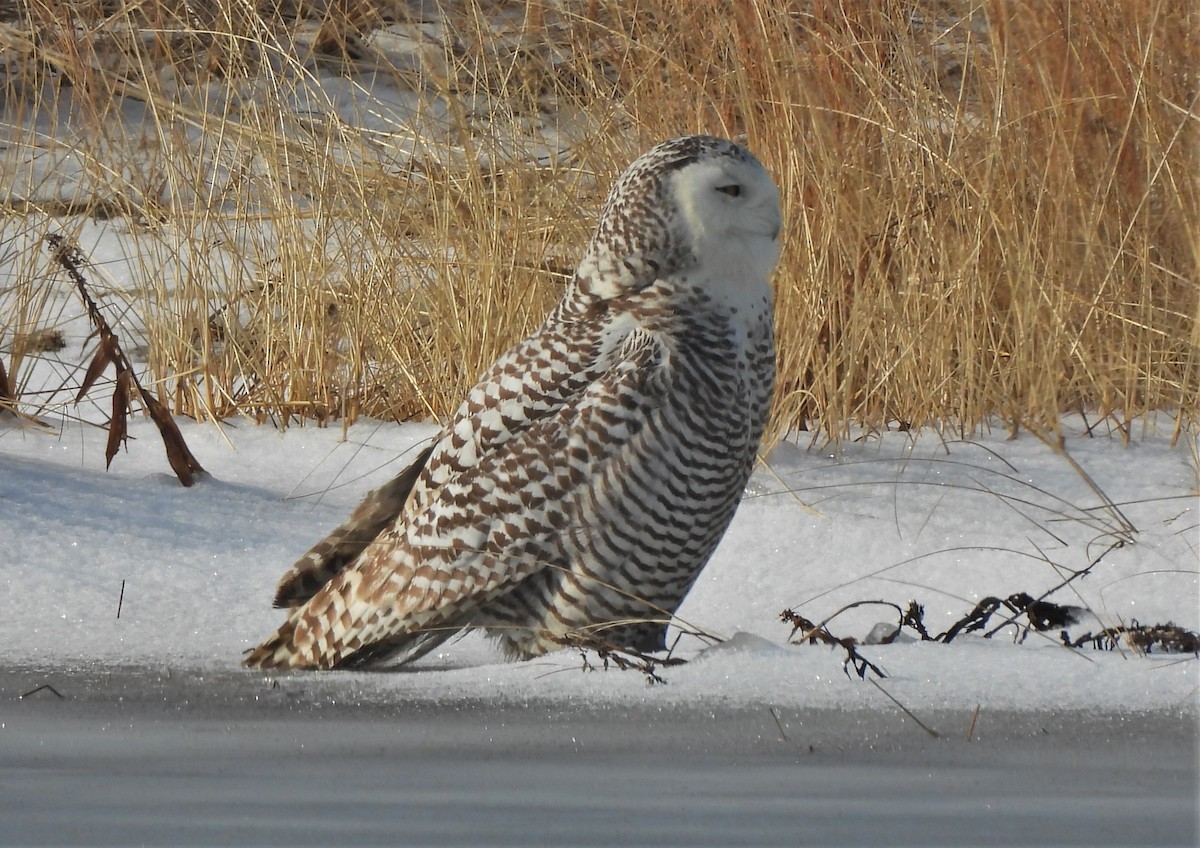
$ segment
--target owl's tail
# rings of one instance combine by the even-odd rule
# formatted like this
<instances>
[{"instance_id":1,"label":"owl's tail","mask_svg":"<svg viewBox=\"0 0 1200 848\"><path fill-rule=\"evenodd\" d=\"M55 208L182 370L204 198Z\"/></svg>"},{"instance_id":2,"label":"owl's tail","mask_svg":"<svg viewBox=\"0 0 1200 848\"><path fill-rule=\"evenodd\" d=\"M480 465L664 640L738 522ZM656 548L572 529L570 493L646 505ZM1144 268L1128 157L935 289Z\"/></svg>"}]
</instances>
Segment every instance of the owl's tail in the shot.
<instances>
[{"instance_id":1,"label":"owl's tail","mask_svg":"<svg viewBox=\"0 0 1200 848\"><path fill-rule=\"evenodd\" d=\"M297 652L294 639L296 627L294 617L290 617L275 633L262 643L245 654L242 663L245 667L263 669L311 668L323 667L313 658L307 658Z\"/></svg>"},{"instance_id":2,"label":"owl's tail","mask_svg":"<svg viewBox=\"0 0 1200 848\"><path fill-rule=\"evenodd\" d=\"M302 635L301 614L298 610L273 634L261 644L245 654L241 663L248 668L267 669L340 669L359 668L387 663L398 665L410 663L425 655L459 632L463 627L454 625L442 626L434 629L405 632L364 644L355 639L351 645L336 641L328 645Z\"/></svg>"}]
</instances>

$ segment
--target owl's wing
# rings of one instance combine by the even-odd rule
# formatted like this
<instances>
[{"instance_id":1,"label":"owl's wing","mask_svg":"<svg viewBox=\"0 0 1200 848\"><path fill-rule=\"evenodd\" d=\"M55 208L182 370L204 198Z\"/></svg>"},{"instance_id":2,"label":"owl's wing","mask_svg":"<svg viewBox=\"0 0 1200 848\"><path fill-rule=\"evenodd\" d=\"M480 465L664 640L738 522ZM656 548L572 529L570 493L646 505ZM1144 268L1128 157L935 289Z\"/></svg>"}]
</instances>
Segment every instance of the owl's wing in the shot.
<instances>
[{"instance_id":1,"label":"owl's wing","mask_svg":"<svg viewBox=\"0 0 1200 848\"><path fill-rule=\"evenodd\" d=\"M556 407L500 439L491 439L481 454L465 426L459 432L468 442L471 462L425 493L419 509L377 537L353 565L341 572L292 614L276 634L247 657L246 665L330 667L382 660L404 652L409 660L470 622L471 613L543 568L566 566L548 559L549 541L557 534L574 531L569 503L604 477L604 467L642 428L663 393L665 353L656 337L633 331L609 366ZM431 457L426 471L435 471L442 442ZM445 465L455 460L451 454L440 461Z\"/></svg>"},{"instance_id":2,"label":"owl's wing","mask_svg":"<svg viewBox=\"0 0 1200 848\"><path fill-rule=\"evenodd\" d=\"M274 604L276 608L297 607L308 601L319 589L360 556L372 541L401 514L417 479L433 451L433 446L428 446L409 465L387 483L367 495L347 520L332 531L295 562L278 581Z\"/></svg>"}]
</instances>

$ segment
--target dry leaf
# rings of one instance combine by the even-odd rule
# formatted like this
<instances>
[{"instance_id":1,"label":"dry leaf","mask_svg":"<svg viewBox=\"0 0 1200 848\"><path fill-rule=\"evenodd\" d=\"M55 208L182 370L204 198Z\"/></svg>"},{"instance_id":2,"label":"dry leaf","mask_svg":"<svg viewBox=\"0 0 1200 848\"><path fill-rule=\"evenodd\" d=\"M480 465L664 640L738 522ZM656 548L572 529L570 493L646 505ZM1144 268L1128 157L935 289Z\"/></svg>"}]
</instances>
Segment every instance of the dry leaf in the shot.
<instances>
[{"instance_id":1,"label":"dry leaf","mask_svg":"<svg viewBox=\"0 0 1200 848\"><path fill-rule=\"evenodd\" d=\"M127 437L127 423L131 377L131 372L127 369L118 373L113 394L112 414L109 423L109 432L106 447L106 469L110 466L112 461Z\"/></svg>"},{"instance_id":2,"label":"dry leaf","mask_svg":"<svg viewBox=\"0 0 1200 848\"><path fill-rule=\"evenodd\" d=\"M75 400L77 404L81 401L101 374L105 371L109 364L116 362L119 351L119 346L116 335L101 328L100 341L96 353L88 367Z\"/></svg>"},{"instance_id":3,"label":"dry leaf","mask_svg":"<svg viewBox=\"0 0 1200 848\"><path fill-rule=\"evenodd\" d=\"M205 473L203 468L190 452L173 418L152 395L143 390L142 397L150 415L158 427L166 450L168 461L183 486L189 487L195 483L195 473Z\"/></svg>"}]
</instances>

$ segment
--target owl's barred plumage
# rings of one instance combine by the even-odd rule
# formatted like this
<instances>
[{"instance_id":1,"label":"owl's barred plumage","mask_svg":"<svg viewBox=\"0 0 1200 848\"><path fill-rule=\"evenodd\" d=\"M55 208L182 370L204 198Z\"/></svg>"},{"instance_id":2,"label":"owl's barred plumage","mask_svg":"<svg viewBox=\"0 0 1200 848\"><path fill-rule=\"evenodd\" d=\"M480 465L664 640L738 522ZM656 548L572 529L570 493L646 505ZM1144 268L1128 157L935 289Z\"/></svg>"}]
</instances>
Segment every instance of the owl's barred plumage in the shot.
<instances>
[{"instance_id":1,"label":"owl's barred plumage","mask_svg":"<svg viewBox=\"0 0 1200 848\"><path fill-rule=\"evenodd\" d=\"M503 355L473 388L450 422L410 467L364 501L352 518L298 561L280 582L276 604L294 607L279 630L244 659L247 666L333 668L415 659L464 627L486 628L512 656L529 658L587 636L641 652L664 649L667 624L732 521L766 424L774 378L773 313L768 277L778 258L780 216L777 189L755 157L730 141L692 135L660 144L636 160L614 185L574 279L541 328Z\"/></svg>"}]
</instances>

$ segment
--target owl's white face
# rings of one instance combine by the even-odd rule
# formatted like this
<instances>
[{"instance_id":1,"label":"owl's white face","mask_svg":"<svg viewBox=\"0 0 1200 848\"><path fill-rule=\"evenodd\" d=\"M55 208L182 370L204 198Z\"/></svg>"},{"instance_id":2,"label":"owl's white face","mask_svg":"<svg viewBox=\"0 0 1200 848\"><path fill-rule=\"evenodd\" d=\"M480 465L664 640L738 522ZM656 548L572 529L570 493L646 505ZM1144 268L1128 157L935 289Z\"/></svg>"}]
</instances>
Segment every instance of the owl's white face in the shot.
<instances>
[{"instance_id":1,"label":"owl's white face","mask_svg":"<svg viewBox=\"0 0 1200 848\"><path fill-rule=\"evenodd\" d=\"M755 161L742 161L726 156L714 156L701 159L682 168L671 177L671 194L682 219L682 236L690 241L701 275L710 280L764 282L778 262L780 250L781 215L778 190L765 169Z\"/></svg>"},{"instance_id":2,"label":"owl's white face","mask_svg":"<svg viewBox=\"0 0 1200 848\"><path fill-rule=\"evenodd\" d=\"M594 234L577 269L576 284L565 296L565 303L575 298L608 300L652 285L657 280L687 281L687 287L700 287L718 300L731 305L769 302L768 277L779 259L781 215L777 188L765 170L749 152L728 140L705 136L686 136L663 142L634 161L613 185Z\"/></svg>"}]
</instances>

